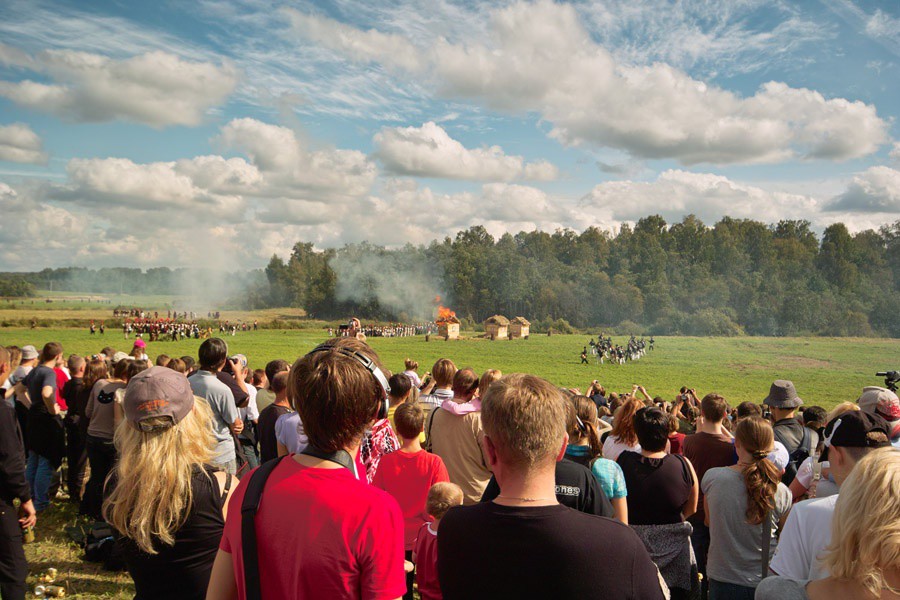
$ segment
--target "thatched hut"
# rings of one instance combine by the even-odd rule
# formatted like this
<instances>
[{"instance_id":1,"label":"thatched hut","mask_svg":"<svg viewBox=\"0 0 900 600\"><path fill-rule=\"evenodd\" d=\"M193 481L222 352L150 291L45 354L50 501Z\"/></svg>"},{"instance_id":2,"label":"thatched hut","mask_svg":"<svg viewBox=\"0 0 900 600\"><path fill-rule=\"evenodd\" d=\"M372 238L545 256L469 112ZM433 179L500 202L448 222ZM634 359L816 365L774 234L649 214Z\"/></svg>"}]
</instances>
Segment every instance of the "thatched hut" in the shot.
<instances>
[{"instance_id":1,"label":"thatched hut","mask_svg":"<svg viewBox=\"0 0 900 600\"><path fill-rule=\"evenodd\" d=\"M520 338L526 338L529 336L530 328L530 322L523 317L518 316L510 321L509 330L509 336L511 339Z\"/></svg>"},{"instance_id":2,"label":"thatched hut","mask_svg":"<svg viewBox=\"0 0 900 600\"><path fill-rule=\"evenodd\" d=\"M437 322L438 328L438 335L446 340L453 339L458 339L460 331L460 320L454 316L450 316Z\"/></svg>"},{"instance_id":3,"label":"thatched hut","mask_svg":"<svg viewBox=\"0 0 900 600\"><path fill-rule=\"evenodd\" d=\"M504 339L508 337L508 330L510 322L505 316L499 315L494 315L484 321L484 327L487 338L494 339Z\"/></svg>"}]
</instances>

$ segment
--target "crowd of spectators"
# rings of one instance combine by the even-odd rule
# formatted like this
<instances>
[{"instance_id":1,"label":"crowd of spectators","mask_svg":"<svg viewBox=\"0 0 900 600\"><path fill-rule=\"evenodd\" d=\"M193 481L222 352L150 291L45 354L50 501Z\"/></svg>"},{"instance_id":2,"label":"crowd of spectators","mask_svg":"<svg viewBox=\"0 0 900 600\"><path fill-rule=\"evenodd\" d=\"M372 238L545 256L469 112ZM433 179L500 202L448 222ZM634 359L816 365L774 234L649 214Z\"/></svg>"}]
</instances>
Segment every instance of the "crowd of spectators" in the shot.
<instances>
[{"instance_id":1,"label":"crowd of spectators","mask_svg":"<svg viewBox=\"0 0 900 600\"><path fill-rule=\"evenodd\" d=\"M274 360L255 370L220 337L203 340L196 357L148 356L146 342L126 353L107 348L91 356L65 355L61 344L0 348L0 532L0 599L24 599L28 567L23 549L24 534L59 502L72 501L84 517L112 528L115 552L133 579L137 598L306 598L431 599L563 598L760 600L900 598L900 399L888 389L869 387L829 412L804 404L791 381L775 380L762 402L732 405L719 393L700 395L685 386L668 401L637 385L628 393L610 393L596 380L586 390L563 389L533 375L460 367L442 357L421 380L414 359L393 374L366 342L355 335L334 338L294 361Z\"/></svg>"}]
</instances>

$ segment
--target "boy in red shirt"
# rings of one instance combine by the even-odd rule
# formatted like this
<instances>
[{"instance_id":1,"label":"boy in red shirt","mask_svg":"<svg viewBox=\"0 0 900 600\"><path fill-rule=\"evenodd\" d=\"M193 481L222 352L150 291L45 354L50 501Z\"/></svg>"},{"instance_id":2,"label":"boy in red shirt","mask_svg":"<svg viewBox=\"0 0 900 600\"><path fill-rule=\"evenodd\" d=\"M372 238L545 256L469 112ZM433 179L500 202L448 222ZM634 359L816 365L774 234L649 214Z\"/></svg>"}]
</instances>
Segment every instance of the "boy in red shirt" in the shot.
<instances>
[{"instance_id":1,"label":"boy in red shirt","mask_svg":"<svg viewBox=\"0 0 900 600\"><path fill-rule=\"evenodd\" d=\"M397 407L394 416L396 432L402 444L398 451L386 454L382 457L373 481L373 485L390 493L397 501L400 506L404 519L404 536L406 559L410 561L417 534L423 525L431 520L426 510L426 501L431 487L436 483L449 481L449 476L441 458L422 449L420 443L420 433L424 430L425 415L423 409L417 404L404 403ZM412 598L413 573L407 573L407 592L403 598Z\"/></svg>"},{"instance_id":2,"label":"boy in red shirt","mask_svg":"<svg viewBox=\"0 0 900 600\"><path fill-rule=\"evenodd\" d=\"M418 533L412 558L416 566L416 579L421 600L442 600L442 595L438 576L437 557L437 538L440 521L450 508L462 505L464 496L461 488L455 484L447 482L434 484L429 491L427 500L426 509L429 515L434 518L433 522L422 525Z\"/></svg>"}]
</instances>

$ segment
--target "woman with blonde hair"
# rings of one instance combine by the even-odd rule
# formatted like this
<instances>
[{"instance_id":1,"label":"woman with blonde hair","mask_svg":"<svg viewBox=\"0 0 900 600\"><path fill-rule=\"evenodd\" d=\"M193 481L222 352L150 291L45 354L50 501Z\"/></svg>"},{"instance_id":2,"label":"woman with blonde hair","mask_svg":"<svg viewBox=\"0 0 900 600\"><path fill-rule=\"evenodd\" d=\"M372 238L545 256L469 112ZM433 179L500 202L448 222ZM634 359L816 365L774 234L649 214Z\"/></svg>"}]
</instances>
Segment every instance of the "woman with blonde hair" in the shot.
<instances>
[{"instance_id":1,"label":"woman with blonde hair","mask_svg":"<svg viewBox=\"0 0 900 600\"><path fill-rule=\"evenodd\" d=\"M895 449L885 448L870 453L857 464L841 487L832 522L832 542L823 558L831 577L806 583L774 576L763 581L757 589L757 600L883 600L900 598L900 478L900 454Z\"/></svg>"},{"instance_id":2,"label":"woman with blonde hair","mask_svg":"<svg viewBox=\"0 0 900 600\"><path fill-rule=\"evenodd\" d=\"M187 380L183 375L165 367L155 366L135 375L129 382L123 401L125 421L116 431L115 443L120 457L108 484L112 490L104 504L104 517L122 536L126 566L135 583L136 598L204 599L224 526L226 507L232 484L232 476L210 466L216 445L211 426L212 413L205 402L195 397Z\"/></svg>"},{"instance_id":3,"label":"woman with blonde hair","mask_svg":"<svg viewBox=\"0 0 900 600\"><path fill-rule=\"evenodd\" d=\"M644 404L633 396L627 395L622 397L622 404L615 410L612 430L603 445L603 457L616 462L621 453L625 451L640 453L641 449L634 426L634 417L638 410L644 407Z\"/></svg>"},{"instance_id":4,"label":"woman with blonde hair","mask_svg":"<svg viewBox=\"0 0 900 600\"><path fill-rule=\"evenodd\" d=\"M710 543L707 566L710 600L753 600L756 587L768 571L769 559L774 550L776 528L783 525L792 504L790 491L781 481L781 471L766 458L774 447L774 432L772 426L763 418L749 417L738 422L735 433L735 449L739 459L737 465L708 469L701 484L704 496L705 522L710 527Z\"/></svg>"}]
</instances>

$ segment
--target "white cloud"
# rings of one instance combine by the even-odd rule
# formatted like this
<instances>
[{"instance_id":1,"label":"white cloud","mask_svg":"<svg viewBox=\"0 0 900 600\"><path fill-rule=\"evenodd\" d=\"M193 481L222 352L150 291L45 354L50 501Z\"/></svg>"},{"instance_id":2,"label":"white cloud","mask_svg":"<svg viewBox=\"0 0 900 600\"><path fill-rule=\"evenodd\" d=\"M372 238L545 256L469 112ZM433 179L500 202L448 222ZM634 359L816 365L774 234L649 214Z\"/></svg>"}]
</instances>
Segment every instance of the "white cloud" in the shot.
<instances>
[{"instance_id":1,"label":"white cloud","mask_svg":"<svg viewBox=\"0 0 900 600\"><path fill-rule=\"evenodd\" d=\"M372 29L365 31L346 25L331 19L301 12L294 9L286 8L282 12L287 15L296 33L327 48L337 51L358 62L377 62L390 66L397 66L406 70L417 71L422 67L419 50L403 35L384 33Z\"/></svg>"},{"instance_id":2,"label":"white cloud","mask_svg":"<svg viewBox=\"0 0 900 600\"><path fill-rule=\"evenodd\" d=\"M865 31L870 35L876 37L889 37L900 36L900 18L893 17L880 9L876 9L874 13L867 20L865 26Z\"/></svg>"},{"instance_id":3,"label":"white cloud","mask_svg":"<svg viewBox=\"0 0 900 600\"><path fill-rule=\"evenodd\" d=\"M900 213L900 171L884 166L874 166L855 176L842 194L835 198L829 209L836 211L841 211L871 213Z\"/></svg>"},{"instance_id":4,"label":"white cloud","mask_svg":"<svg viewBox=\"0 0 900 600\"><path fill-rule=\"evenodd\" d=\"M846 160L872 154L886 139L887 123L878 116L874 106L839 98L827 99L818 92L775 82L765 83L753 96L745 97L693 78L678 68L662 63L626 65L593 39L574 6L541 0L534 3L520 2L492 11L489 36L458 41L438 38L425 55L431 63L417 78L429 77L442 96L479 101L492 109L515 114L536 113L554 126L550 134L564 144L616 148L642 158L674 158L685 164L710 163L717 164L777 162L796 159ZM346 50L352 60L359 60L354 51ZM378 52L369 52L368 60L376 60ZM332 27L354 28L332 21ZM372 33L355 30L357 35ZM325 24L330 19L318 17Z\"/></svg>"},{"instance_id":5,"label":"white cloud","mask_svg":"<svg viewBox=\"0 0 900 600\"><path fill-rule=\"evenodd\" d=\"M652 214L659 214L670 221L677 221L687 214L694 214L710 225L722 217L748 218L769 222L793 218L809 218L819 212L819 202L814 198L798 194L768 191L758 187L732 181L725 177L708 173L697 173L678 170L669 170L661 173L655 181L610 181L598 185L580 201L580 207L587 213L607 220L620 221L634 221Z\"/></svg>"},{"instance_id":6,"label":"white cloud","mask_svg":"<svg viewBox=\"0 0 900 600\"><path fill-rule=\"evenodd\" d=\"M333 149L310 150L292 130L285 127L268 124L254 119L243 118L233 120L224 127L216 140L224 146L244 152L264 175L265 184L259 193L272 196L279 195L290 196L314 193L318 198L329 199L360 196L368 192L377 174L376 167L364 153L354 150Z\"/></svg>"},{"instance_id":7,"label":"white cloud","mask_svg":"<svg viewBox=\"0 0 900 600\"><path fill-rule=\"evenodd\" d=\"M889 159L899 164L900 164L900 142L894 142L893 147L889 154Z\"/></svg>"},{"instance_id":8,"label":"white cloud","mask_svg":"<svg viewBox=\"0 0 900 600\"><path fill-rule=\"evenodd\" d=\"M95 122L123 119L159 127L173 125L198 125L208 110L222 103L234 89L238 79L238 72L231 63L193 62L163 51L155 51L119 60L96 54L66 50L47 50L32 56L7 46L0 48L0 59L9 65L47 76L53 83L45 83L29 80L15 81L0 81L0 95L26 107L76 121Z\"/></svg>"},{"instance_id":9,"label":"white cloud","mask_svg":"<svg viewBox=\"0 0 900 600\"><path fill-rule=\"evenodd\" d=\"M48 161L48 156L43 150L41 139L37 134L26 125L21 123L6 125L0 125L0 161L8 161L21 163L44 164Z\"/></svg>"},{"instance_id":10,"label":"white cloud","mask_svg":"<svg viewBox=\"0 0 900 600\"><path fill-rule=\"evenodd\" d=\"M469 149L453 138L441 127L433 122L428 122L420 127L385 128L375 135L376 155L389 171L397 174L481 181L509 181L520 179L547 181L555 179L558 175L557 167L546 161L526 163L523 157L507 155L500 146Z\"/></svg>"}]
</instances>

